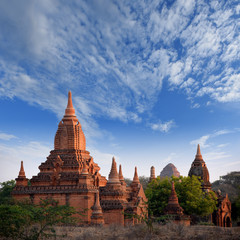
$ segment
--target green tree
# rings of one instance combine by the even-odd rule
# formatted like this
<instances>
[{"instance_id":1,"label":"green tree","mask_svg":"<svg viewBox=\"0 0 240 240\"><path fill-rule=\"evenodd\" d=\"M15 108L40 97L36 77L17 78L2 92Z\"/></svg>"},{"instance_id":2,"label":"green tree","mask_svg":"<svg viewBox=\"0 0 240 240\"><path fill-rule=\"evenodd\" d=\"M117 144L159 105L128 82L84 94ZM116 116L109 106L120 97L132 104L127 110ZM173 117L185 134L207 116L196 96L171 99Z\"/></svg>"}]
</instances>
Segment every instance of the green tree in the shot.
<instances>
[{"instance_id":1,"label":"green tree","mask_svg":"<svg viewBox=\"0 0 240 240\"><path fill-rule=\"evenodd\" d=\"M201 183L198 178L199 177L194 176L190 177L182 177L178 178L174 177L170 178L158 178L150 182L145 192L148 199L149 211L150 215L151 213L155 216L159 216L164 213L164 209L167 205L168 201L171 191L171 181L175 181L175 187L176 191L179 201L180 206L184 209L184 213L189 215L194 214L201 216L207 216L211 214L216 208L216 195L212 192L206 193L202 191L201 187Z\"/></svg>"},{"instance_id":2,"label":"green tree","mask_svg":"<svg viewBox=\"0 0 240 240\"><path fill-rule=\"evenodd\" d=\"M164 209L167 205L169 196L171 192L171 186L170 182L168 178L163 178L157 177L156 180L152 180L148 185L146 190L145 191L146 196L148 199L148 204L149 214L155 216L159 216L163 214Z\"/></svg>"},{"instance_id":3,"label":"green tree","mask_svg":"<svg viewBox=\"0 0 240 240\"><path fill-rule=\"evenodd\" d=\"M9 202L13 200L12 199L11 193L16 184L15 181L16 180L10 180L12 181L8 181L0 183L0 204L9 203Z\"/></svg>"},{"instance_id":4,"label":"green tree","mask_svg":"<svg viewBox=\"0 0 240 240\"><path fill-rule=\"evenodd\" d=\"M238 197L233 200L232 203L232 218L235 222L236 221L240 222L240 192L238 196ZM239 188L240 190L240 187Z\"/></svg>"},{"instance_id":5,"label":"green tree","mask_svg":"<svg viewBox=\"0 0 240 240\"><path fill-rule=\"evenodd\" d=\"M25 202L19 202L11 205L9 204L4 204L0 205L0 236L11 239L32 239L36 240L42 237L48 238L46 237L56 236L54 229L54 226L58 224L71 224L75 223L76 219L71 216L77 212L71 207L65 205L61 206L54 200L50 199L46 199L41 201L39 205L34 205L27 201Z\"/></svg>"}]
</instances>

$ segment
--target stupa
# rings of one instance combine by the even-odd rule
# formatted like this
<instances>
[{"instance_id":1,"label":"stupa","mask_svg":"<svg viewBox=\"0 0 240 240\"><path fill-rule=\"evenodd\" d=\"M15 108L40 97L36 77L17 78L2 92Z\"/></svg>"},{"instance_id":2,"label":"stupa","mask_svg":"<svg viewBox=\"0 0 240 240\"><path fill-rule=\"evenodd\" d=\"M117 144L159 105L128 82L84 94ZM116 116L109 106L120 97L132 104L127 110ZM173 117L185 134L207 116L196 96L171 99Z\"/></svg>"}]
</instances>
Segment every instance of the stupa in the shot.
<instances>
[{"instance_id":1,"label":"stupa","mask_svg":"<svg viewBox=\"0 0 240 240\"><path fill-rule=\"evenodd\" d=\"M200 177L202 181L202 188L204 191L208 191L211 189L211 185L209 181L209 174L208 169L205 162L204 162L200 149L200 145L198 144L197 148L197 152L195 158L195 159L192 164L188 174L190 176L194 175Z\"/></svg>"}]
</instances>

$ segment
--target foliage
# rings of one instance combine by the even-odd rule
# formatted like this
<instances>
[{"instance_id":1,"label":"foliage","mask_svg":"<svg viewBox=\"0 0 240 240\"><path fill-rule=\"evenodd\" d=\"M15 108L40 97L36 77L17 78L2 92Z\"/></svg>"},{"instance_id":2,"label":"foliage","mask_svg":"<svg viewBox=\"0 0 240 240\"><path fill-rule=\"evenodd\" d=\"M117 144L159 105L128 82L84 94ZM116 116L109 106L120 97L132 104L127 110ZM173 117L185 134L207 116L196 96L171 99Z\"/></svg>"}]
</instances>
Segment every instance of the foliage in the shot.
<instances>
[{"instance_id":1,"label":"foliage","mask_svg":"<svg viewBox=\"0 0 240 240\"><path fill-rule=\"evenodd\" d=\"M8 181L1 183L0 184L1 188L0 189L0 204L9 203L11 201L12 201L11 193L13 189L14 188L16 183L15 184L15 180L10 180L12 181Z\"/></svg>"},{"instance_id":2,"label":"foliage","mask_svg":"<svg viewBox=\"0 0 240 240\"><path fill-rule=\"evenodd\" d=\"M215 191L220 190L222 193L222 195L228 194L230 201L234 201L238 196L240 193L240 187L239 189L240 183L240 172L232 172L220 177L220 180L218 180L212 183L212 189Z\"/></svg>"},{"instance_id":3,"label":"foliage","mask_svg":"<svg viewBox=\"0 0 240 240\"><path fill-rule=\"evenodd\" d=\"M149 177L143 176L139 176L139 180L144 190L145 191L149 182ZM132 184L132 179L128 178L124 178L125 183L126 181L127 186L130 186L131 182Z\"/></svg>"},{"instance_id":4,"label":"foliage","mask_svg":"<svg viewBox=\"0 0 240 240\"><path fill-rule=\"evenodd\" d=\"M131 186L130 185L132 182L133 181L129 178L124 178L125 183L126 181L127 186Z\"/></svg>"},{"instance_id":5,"label":"foliage","mask_svg":"<svg viewBox=\"0 0 240 240\"><path fill-rule=\"evenodd\" d=\"M143 176L139 176L139 180L142 186L144 191L145 191L148 185L149 181L149 177Z\"/></svg>"},{"instance_id":6,"label":"foliage","mask_svg":"<svg viewBox=\"0 0 240 240\"><path fill-rule=\"evenodd\" d=\"M41 237L49 238L47 237L55 236L54 225L61 224L71 224L77 220L71 216L77 212L73 208L68 206L60 206L55 200L49 199L41 200L40 205L34 205L27 201L23 202L18 202L12 205L8 204L4 204L0 205L0 236L3 237L13 239L38 239Z\"/></svg>"},{"instance_id":7,"label":"foliage","mask_svg":"<svg viewBox=\"0 0 240 240\"><path fill-rule=\"evenodd\" d=\"M216 195L212 192L206 193L202 191L201 187L201 183L198 178L199 177L194 176L190 177L179 177L181 178L172 177L171 179L166 177L167 178L158 178L150 182L145 192L148 199L149 210L149 214L152 214L157 217L164 213L164 208L167 206L169 197L171 192L171 185L170 181L175 181L175 186L176 192L178 197L180 206L184 209L184 213L189 215L194 214L202 216L206 216L212 213L216 208Z\"/></svg>"},{"instance_id":8,"label":"foliage","mask_svg":"<svg viewBox=\"0 0 240 240\"><path fill-rule=\"evenodd\" d=\"M168 178L163 178L157 177L157 179L156 180L152 180L147 187L145 193L148 200L149 215L152 215L156 217L161 215L162 214L163 214L164 209L167 205L169 196L171 192L171 186L170 182Z\"/></svg>"},{"instance_id":9,"label":"foliage","mask_svg":"<svg viewBox=\"0 0 240 240\"><path fill-rule=\"evenodd\" d=\"M238 221L240 221L240 193L236 199L234 199L234 201L232 203L232 219Z\"/></svg>"}]
</instances>

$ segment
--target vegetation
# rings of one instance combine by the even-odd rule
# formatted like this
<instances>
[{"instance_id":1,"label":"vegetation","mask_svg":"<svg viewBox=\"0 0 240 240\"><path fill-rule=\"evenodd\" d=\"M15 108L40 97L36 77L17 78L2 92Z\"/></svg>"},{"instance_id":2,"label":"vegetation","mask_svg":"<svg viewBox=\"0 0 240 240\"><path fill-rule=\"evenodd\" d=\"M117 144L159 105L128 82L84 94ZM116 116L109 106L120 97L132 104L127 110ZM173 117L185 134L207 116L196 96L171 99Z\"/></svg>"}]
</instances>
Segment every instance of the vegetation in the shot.
<instances>
[{"instance_id":1,"label":"vegetation","mask_svg":"<svg viewBox=\"0 0 240 240\"><path fill-rule=\"evenodd\" d=\"M202 191L201 187L201 183L196 176L188 177L179 177L181 178L172 177L171 179L167 178L158 178L150 182L145 192L148 199L149 209L149 213L156 217L160 216L164 213L164 209L167 205L168 201L171 191L171 181L175 181L175 187L176 191L179 201L180 206L184 209L184 213L189 215L193 214L201 216L207 216L213 212L216 208L216 195L212 192L206 193Z\"/></svg>"},{"instance_id":2,"label":"vegetation","mask_svg":"<svg viewBox=\"0 0 240 240\"><path fill-rule=\"evenodd\" d=\"M240 187L240 172L232 172L220 177L220 180L218 180L212 183L212 188L215 192L216 191L220 190L224 196L227 192L229 197L229 198L232 202L233 201L239 196L240 192L239 185Z\"/></svg>"},{"instance_id":3,"label":"vegetation","mask_svg":"<svg viewBox=\"0 0 240 240\"><path fill-rule=\"evenodd\" d=\"M37 205L33 204L28 201L17 202L13 200L11 196L11 192L15 185L15 181L9 181L1 184L0 195L0 237L8 239L29 239L36 240L42 237L46 238L52 236L56 236L54 226L58 224L70 224L75 223L76 219L72 216L77 212L72 207L66 206L59 206L56 200L51 199L47 199L43 200Z\"/></svg>"},{"instance_id":4,"label":"vegetation","mask_svg":"<svg viewBox=\"0 0 240 240\"><path fill-rule=\"evenodd\" d=\"M139 176L139 180L144 190L145 191L149 182L149 177L143 176ZM128 178L124 178L125 181L128 186L130 186L131 182L132 184L132 179Z\"/></svg>"},{"instance_id":5,"label":"vegetation","mask_svg":"<svg viewBox=\"0 0 240 240\"><path fill-rule=\"evenodd\" d=\"M0 189L0 204L10 203L12 200L11 193L16 184L14 180L10 180L12 181L5 181L7 182L0 183L1 188Z\"/></svg>"}]
</instances>

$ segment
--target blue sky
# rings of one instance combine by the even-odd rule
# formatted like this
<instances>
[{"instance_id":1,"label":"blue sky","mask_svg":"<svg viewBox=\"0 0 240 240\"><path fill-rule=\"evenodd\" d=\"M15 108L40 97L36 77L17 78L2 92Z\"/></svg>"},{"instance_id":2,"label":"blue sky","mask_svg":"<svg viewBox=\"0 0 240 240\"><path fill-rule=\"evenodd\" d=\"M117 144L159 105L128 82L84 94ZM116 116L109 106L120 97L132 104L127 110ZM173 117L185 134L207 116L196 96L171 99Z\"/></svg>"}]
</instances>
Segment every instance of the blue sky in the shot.
<instances>
[{"instance_id":1,"label":"blue sky","mask_svg":"<svg viewBox=\"0 0 240 240\"><path fill-rule=\"evenodd\" d=\"M1 109L0 128L0 182L17 177L20 166L20 160L24 161L25 171L28 178L38 173L38 166L45 160L53 146L54 136L67 104L67 91L72 90L74 106L86 136L87 148L101 168L102 175L108 176L112 156L116 157L117 162L122 164L124 177L133 177L134 166L137 166L139 175L149 176L151 165L155 166L157 175L167 163L174 163L181 174L186 176L196 153L197 144L200 143L203 157L209 169L211 182L231 171L240 170L240 37L240 5L238 1L193 1L189 0L169 1L58 1L54 0L30 1L14 1L2 0L0 4L0 105Z\"/></svg>"}]
</instances>

